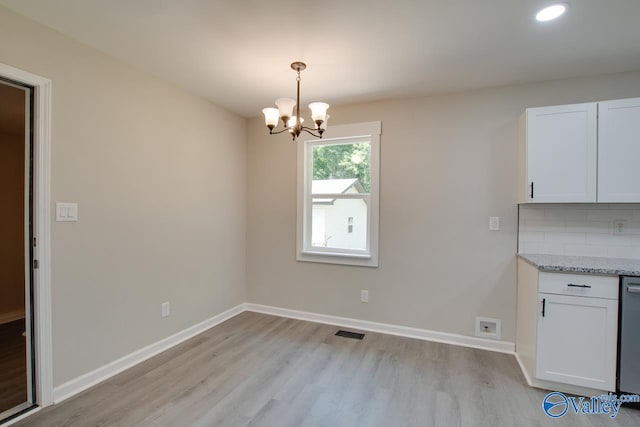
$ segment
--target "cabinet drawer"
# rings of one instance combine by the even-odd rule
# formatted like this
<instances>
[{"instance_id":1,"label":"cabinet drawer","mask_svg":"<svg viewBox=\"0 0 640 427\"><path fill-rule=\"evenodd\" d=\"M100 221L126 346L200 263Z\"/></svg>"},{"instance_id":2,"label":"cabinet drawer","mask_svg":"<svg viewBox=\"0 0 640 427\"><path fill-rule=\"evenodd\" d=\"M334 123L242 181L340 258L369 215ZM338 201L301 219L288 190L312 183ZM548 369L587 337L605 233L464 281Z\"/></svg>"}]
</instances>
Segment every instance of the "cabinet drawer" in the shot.
<instances>
[{"instance_id":1,"label":"cabinet drawer","mask_svg":"<svg viewBox=\"0 0 640 427\"><path fill-rule=\"evenodd\" d=\"M600 298L614 299L617 300L619 291L619 276L599 276L575 274L540 272L539 277L538 292L543 293Z\"/></svg>"}]
</instances>

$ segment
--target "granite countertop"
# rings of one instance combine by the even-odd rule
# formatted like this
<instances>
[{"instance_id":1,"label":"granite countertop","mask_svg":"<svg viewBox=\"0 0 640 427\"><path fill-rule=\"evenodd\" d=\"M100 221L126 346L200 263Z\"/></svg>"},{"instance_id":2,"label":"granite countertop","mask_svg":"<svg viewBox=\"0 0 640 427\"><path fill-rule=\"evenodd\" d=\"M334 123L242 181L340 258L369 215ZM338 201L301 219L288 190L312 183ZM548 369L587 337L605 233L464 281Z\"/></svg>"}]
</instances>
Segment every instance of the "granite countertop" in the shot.
<instances>
[{"instance_id":1,"label":"granite countertop","mask_svg":"<svg viewBox=\"0 0 640 427\"><path fill-rule=\"evenodd\" d=\"M605 275L634 276L640 276L640 259L611 258L578 256L555 255L541 254L518 254L518 256L532 265L543 271L583 273Z\"/></svg>"}]
</instances>

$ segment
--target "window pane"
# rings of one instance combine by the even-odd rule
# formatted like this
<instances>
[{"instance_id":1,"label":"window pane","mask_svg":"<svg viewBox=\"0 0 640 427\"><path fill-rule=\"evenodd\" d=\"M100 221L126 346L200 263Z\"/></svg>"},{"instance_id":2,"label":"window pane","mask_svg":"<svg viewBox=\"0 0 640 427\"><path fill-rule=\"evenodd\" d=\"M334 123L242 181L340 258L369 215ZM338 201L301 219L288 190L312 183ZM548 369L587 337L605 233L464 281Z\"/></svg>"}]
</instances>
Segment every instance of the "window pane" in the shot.
<instances>
[{"instance_id":1,"label":"window pane","mask_svg":"<svg viewBox=\"0 0 640 427\"><path fill-rule=\"evenodd\" d=\"M326 199L314 198L312 210L312 246L339 249L366 250L367 242L367 226L368 206L365 199Z\"/></svg>"},{"instance_id":2,"label":"window pane","mask_svg":"<svg viewBox=\"0 0 640 427\"><path fill-rule=\"evenodd\" d=\"M351 181L351 184L360 187L359 192L370 193L370 142L359 142L355 143L330 145L322 145L314 146L312 151L313 159L313 181L325 181L321 184L316 184L323 186L318 193L341 193L341 187ZM316 193L315 189L311 192ZM336 191L329 191L331 189Z\"/></svg>"}]
</instances>

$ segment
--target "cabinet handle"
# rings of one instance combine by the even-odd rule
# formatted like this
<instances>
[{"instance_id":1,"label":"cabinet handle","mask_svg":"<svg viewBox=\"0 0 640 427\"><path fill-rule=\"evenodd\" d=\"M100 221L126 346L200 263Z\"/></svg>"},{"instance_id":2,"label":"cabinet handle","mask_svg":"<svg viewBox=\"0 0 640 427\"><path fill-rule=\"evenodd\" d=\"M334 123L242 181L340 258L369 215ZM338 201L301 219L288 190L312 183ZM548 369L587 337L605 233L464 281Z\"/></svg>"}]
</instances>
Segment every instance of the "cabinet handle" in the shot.
<instances>
[{"instance_id":1,"label":"cabinet handle","mask_svg":"<svg viewBox=\"0 0 640 427\"><path fill-rule=\"evenodd\" d=\"M590 285L576 284L568 284L568 287L586 288L591 288L591 286Z\"/></svg>"},{"instance_id":2,"label":"cabinet handle","mask_svg":"<svg viewBox=\"0 0 640 427\"><path fill-rule=\"evenodd\" d=\"M542 303L542 317L545 317L546 299L547 298L543 298Z\"/></svg>"},{"instance_id":3,"label":"cabinet handle","mask_svg":"<svg viewBox=\"0 0 640 427\"><path fill-rule=\"evenodd\" d=\"M534 182L532 181L530 185L531 188L530 197L532 200L534 197Z\"/></svg>"},{"instance_id":4,"label":"cabinet handle","mask_svg":"<svg viewBox=\"0 0 640 427\"><path fill-rule=\"evenodd\" d=\"M629 285L627 288L627 292L630 293L640 293L640 286L635 286Z\"/></svg>"}]
</instances>

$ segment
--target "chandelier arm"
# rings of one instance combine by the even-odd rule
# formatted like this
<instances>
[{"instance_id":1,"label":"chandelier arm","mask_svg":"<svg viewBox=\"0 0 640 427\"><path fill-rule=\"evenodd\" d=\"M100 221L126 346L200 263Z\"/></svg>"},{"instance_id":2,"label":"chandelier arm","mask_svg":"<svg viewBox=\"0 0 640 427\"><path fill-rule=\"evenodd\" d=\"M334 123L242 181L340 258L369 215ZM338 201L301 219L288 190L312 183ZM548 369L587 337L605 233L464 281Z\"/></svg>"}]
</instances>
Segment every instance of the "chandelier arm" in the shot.
<instances>
[{"instance_id":1,"label":"chandelier arm","mask_svg":"<svg viewBox=\"0 0 640 427\"><path fill-rule=\"evenodd\" d=\"M289 130L289 128L285 127L285 128L279 131L270 131L270 135L276 135L284 132Z\"/></svg>"},{"instance_id":2,"label":"chandelier arm","mask_svg":"<svg viewBox=\"0 0 640 427\"><path fill-rule=\"evenodd\" d=\"M304 126L300 129L302 130L313 136L317 138L322 138L322 136L320 133L319 135L312 132L312 129Z\"/></svg>"}]
</instances>

